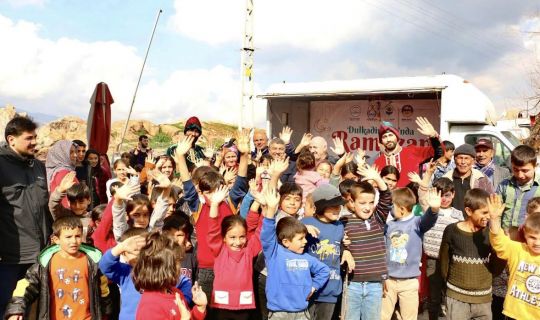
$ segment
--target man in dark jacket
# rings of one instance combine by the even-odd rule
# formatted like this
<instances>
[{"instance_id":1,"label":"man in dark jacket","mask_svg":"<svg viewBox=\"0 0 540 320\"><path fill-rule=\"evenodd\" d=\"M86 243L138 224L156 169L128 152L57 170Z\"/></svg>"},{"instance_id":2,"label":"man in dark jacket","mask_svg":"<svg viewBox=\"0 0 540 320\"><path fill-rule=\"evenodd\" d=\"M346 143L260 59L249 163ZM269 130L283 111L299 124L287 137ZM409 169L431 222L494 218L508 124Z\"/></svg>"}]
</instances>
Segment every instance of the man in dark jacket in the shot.
<instances>
[{"instance_id":1,"label":"man in dark jacket","mask_svg":"<svg viewBox=\"0 0 540 320\"><path fill-rule=\"evenodd\" d=\"M48 207L48 195L45 165L34 158L36 143L36 132L37 124L27 117L16 116L6 126L4 135L5 141L0 146L0 188L1 192L0 201L0 278L3 282L0 286L0 312L2 316L18 280L23 278L27 269L35 262L39 253L46 245L49 238L52 219Z\"/></svg>"}]
</instances>

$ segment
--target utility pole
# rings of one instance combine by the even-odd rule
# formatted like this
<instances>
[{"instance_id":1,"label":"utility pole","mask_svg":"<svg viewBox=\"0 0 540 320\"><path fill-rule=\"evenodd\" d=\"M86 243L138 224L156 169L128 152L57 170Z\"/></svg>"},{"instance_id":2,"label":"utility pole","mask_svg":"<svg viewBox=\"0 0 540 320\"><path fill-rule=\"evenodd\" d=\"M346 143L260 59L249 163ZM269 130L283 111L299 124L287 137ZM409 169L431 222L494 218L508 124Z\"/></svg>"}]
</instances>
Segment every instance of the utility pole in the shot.
<instances>
[{"instance_id":1,"label":"utility pole","mask_svg":"<svg viewBox=\"0 0 540 320\"><path fill-rule=\"evenodd\" d=\"M247 127L252 127L254 124L254 84L253 77L254 55L255 47L254 49L253 32L253 20L254 4L253 0L246 0L246 8L245 25L241 55L241 104L239 128ZM250 116L246 120L246 112Z\"/></svg>"}]
</instances>

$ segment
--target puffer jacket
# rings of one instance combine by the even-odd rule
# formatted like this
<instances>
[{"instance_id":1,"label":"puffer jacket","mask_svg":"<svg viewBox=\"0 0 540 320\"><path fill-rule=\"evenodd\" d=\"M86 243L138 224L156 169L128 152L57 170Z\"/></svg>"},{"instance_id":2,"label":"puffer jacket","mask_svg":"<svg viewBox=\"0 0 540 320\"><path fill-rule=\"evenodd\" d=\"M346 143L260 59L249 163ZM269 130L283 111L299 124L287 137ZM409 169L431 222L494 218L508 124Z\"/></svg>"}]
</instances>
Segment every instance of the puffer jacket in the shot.
<instances>
[{"instance_id":1,"label":"puffer jacket","mask_svg":"<svg viewBox=\"0 0 540 320\"><path fill-rule=\"evenodd\" d=\"M39 252L47 245L51 230L52 219L48 206L48 198L49 194L47 188L46 172L44 164L34 158L24 158L12 150L4 141L0 146L0 243L0 263L19 264L30 264L35 262Z\"/></svg>"},{"instance_id":2,"label":"puffer jacket","mask_svg":"<svg viewBox=\"0 0 540 320\"><path fill-rule=\"evenodd\" d=\"M38 320L48 320L51 318L50 307L50 283L49 279L50 273L50 262L54 254L60 250L59 245L52 245L43 250L38 257L38 262L31 266L28 270L24 279L19 281L10 302L6 308L4 319L8 319L11 315L22 314L28 312L33 302L38 299L37 310ZM110 314L111 308L111 301L109 297L109 292L107 284L107 278L99 271L98 263L102 255L99 250L86 244L82 244L78 251L85 253L88 259L88 267L90 310L91 318L97 320L102 319L102 315L106 315Z\"/></svg>"}]
</instances>

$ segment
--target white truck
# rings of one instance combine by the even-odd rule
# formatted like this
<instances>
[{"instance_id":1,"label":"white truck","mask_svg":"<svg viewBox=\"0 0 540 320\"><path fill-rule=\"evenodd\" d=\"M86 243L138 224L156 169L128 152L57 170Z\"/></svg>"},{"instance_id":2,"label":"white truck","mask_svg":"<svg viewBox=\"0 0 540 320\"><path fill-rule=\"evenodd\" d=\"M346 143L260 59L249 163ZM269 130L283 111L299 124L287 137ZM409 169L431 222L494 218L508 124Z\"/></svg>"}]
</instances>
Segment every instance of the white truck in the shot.
<instances>
[{"instance_id":1,"label":"white truck","mask_svg":"<svg viewBox=\"0 0 540 320\"><path fill-rule=\"evenodd\" d=\"M417 145L426 145L430 141L418 132L415 120L418 116L427 117L440 134L442 140L452 141L456 147L464 143L474 144L479 137L491 138L495 147L495 160L499 165L508 166L511 150L520 143L511 131L498 130L495 126L496 122L496 114L493 104L486 95L466 80L454 75L437 75L432 76L387 78L303 83L282 83L271 86L267 93L257 96L267 100L267 130L271 136L277 136L284 126L289 126L294 130L293 141L298 143L304 132L310 132L315 136L322 136L330 143L333 136L342 138L348 151L360 148L373 157L379 153L378 130L381 121L388 121L400 130L400 144L404 146L412 144Z\"/></svg>"}]
</instances>

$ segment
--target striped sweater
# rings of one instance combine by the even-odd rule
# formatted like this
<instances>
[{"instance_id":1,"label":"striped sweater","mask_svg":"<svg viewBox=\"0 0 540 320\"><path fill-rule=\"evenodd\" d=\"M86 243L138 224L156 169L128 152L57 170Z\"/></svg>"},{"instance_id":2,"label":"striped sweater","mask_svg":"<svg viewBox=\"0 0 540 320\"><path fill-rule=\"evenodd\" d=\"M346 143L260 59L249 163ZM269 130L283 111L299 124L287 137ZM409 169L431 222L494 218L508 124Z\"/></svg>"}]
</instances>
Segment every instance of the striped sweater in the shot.
<instances>
[{"instance_id":1,"label":"striped sweater","mask_svg":"<svg viewBox=\"0 0 540 320\"><path fill-rule=\"evenodd\" d=\"M354 282L382 281L387 275L386 250L384 234L385 222L388 215L392 207L391 196L391 192L387 190L380 193L379 201L372 216L366 220L361 219L353 214L348 219L345 226L345 231L352 242L349 249L355 261L356 265L352 275L348 278Z\"/></svg>"},{"instance_id":2,"label":"striped sweater","mask_svg":"<svg viewBox=\"0 0 540 320\"><path fill-rule=\"evenodd\" d=\"M440 208L438 215L437 220L434 226L424 234L423 245L424 251L427 256L434 259L438 259L440 247L444 230L450 224L464 220L463 213L459 210L451 207L449 208Z\"/></svg>"}]
</instances>

